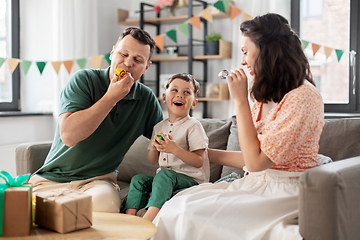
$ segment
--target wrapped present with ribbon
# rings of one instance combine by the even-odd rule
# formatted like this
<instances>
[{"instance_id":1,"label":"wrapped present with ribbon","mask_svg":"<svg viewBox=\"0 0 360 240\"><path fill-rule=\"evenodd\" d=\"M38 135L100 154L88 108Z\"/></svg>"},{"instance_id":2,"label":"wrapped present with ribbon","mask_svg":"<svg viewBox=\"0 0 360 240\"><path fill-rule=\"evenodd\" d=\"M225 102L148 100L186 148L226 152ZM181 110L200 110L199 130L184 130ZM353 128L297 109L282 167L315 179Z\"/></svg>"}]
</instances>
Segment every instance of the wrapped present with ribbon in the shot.
<instances>
[{"instance_id":1,"label":"wrapped present with ribbon","mask_svg":"<svg viewBox=\"0 0 360 240\"><path fill-rule=\"evenodd\" d=\"M37 192L36 195L35 223L42 227L50 229L60 233L65 233L87 228L92 227L92 200L91 195L81 192L70 190L51 190L53 191Z\"/></svg>"},{"instance_id":2,"label":"wrapped present with ribbon","mask_svg":"<svg viewBox=\"0 0 360 240\"><path fill-rule=\"evenodd\" d=\"M0 183L0 236L4 237L8 237L23 236L29 235L31 229L32 223L32 209L31 186L24 184L31 174L16 176L18 177L14 178L10 174L5 171L0 171L0 176L6 183Z\"/></svg>"}]
</instances>

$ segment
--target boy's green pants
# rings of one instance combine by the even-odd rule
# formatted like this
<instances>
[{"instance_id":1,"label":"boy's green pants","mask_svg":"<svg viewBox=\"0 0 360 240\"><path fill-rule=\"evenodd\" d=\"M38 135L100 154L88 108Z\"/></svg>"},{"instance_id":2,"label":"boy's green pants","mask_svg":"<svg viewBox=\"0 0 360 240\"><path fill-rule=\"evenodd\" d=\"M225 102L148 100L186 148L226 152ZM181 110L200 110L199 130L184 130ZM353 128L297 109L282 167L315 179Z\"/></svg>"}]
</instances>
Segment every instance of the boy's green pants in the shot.
<instances>
[{"instance_id":1,"label":"boy's green pants","mask_svg":"<svg viewBox=\"0 0 360 240\"><path fill-rule=\"evenodd\" d=\"M140 174L141 175L136 175L132 178L125 206L125 210L128 209L136 209L147 208L151 206L161 208L164 203L172 197L173 191L190 187L198 184L194 179L186 175L167 169L163 169L157 173L154 177L152 176Z\"/></svg>"}]
</instances>

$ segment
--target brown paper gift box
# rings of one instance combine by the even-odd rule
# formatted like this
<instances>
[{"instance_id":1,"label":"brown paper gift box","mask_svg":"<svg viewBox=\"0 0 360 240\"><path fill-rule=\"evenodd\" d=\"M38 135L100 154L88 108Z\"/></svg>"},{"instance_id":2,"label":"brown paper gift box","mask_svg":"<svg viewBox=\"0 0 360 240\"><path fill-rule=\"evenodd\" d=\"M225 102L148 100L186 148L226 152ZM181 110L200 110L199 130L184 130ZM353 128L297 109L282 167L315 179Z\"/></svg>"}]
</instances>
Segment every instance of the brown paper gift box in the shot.
<instances>
[{"instance_id":1,"label":"brown paper gift box","mask_svg":"<svg viewBox=\"0 0 360 240\"><path fill-rule=\"evenodd\" d=\"M85 193L67 190L61 192L55 191L40 192L36 194L36 199L35 222L38 225L61 233L65 233L91 227L92 225L92 201L91 196Z\"/></svg>"},{"instance_id":2,"label":"brown paper gift box","mask_svg":"<svg viewBox=\"0 0 360 240\"><path fill-rule=\"evenodd\" d=\"M10 187L5 190L4 195L3 218L3 237L25 236L29 235L32 223L31 214L32 214L31 199L31 187Z\"/></svg>"}]
</instances>

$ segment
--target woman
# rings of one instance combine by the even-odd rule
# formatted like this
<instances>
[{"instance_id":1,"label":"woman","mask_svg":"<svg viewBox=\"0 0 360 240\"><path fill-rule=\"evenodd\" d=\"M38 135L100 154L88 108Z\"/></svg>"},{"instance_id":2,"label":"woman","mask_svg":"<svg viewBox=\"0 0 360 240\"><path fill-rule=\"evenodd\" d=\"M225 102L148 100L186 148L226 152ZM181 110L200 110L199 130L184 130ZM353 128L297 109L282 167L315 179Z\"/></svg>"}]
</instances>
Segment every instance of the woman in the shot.
<instances>
[{"instance_id":1,"label":"woman","mask_svg":"<svg viewBox=\"0 0 360 240\"><path fill-rule=\"evenodd\" d=\"M227 79L231 95L235 103L239 141L242 152L231 152L216 150L209 150L210 161L244 169L246 173L244 177L231 183L204 184L185 190L166 203L154 221L158 229L154 239L297 239L301 239L297 226L298 206L298 179L302 172L317 165L318 144L323 125L323 101L313 82L308 62L302 50L300 41L289 25L288 20L277 14L267 14L244 22L239 26L242 33L241 46L243 53L242 65L246 67L253 79L251 95L255 102L251 111L248 100L247 78L243 69L232 70Z\"/></svg>"}]
</instances>

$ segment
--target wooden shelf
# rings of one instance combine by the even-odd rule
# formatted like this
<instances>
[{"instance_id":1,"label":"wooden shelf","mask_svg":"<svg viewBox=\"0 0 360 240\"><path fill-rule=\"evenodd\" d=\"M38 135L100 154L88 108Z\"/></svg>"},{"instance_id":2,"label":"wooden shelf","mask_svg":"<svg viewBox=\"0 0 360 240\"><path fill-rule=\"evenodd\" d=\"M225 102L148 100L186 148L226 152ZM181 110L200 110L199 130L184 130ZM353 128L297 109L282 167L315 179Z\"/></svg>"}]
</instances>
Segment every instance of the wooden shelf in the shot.
<instances>
[{"instance_id":1,"label":"wooden shelf","mask_svg":"<svg viewBox=\"0 0 360 240\"><path fill-rule=\"evenodd\" d=\"M198 56L194 56L193 59L198 60L203 60L218 59L222 59L231 58L231 55L232 43L221 39L220 41L219 48L219 55L208 55ZM155 56L150 59L154 62L167 61L186 61L188 60L188 56L168 57L157 57Z\"/></svg>"},{"instance_id":2,"label":"wooden shelf","mask_svg":"<svg viewBox=\"0 0 360 240\"><path fill-rule=\"evenodd\" d=\"M153 18L147 19L143 22L147 22L157 24L172 24L181 23L189 19L190 18L186 15L183 15L179 16L167 17ZM139 25L140 20L139 19L133 20L125 20L128 16L128 11L122 9L118 9L118 15L117 20L118 18L118 24L125 25L131 25L129 26ZM212 14L214 20L215 19L229 18L230 15L227 13L215 13L217 14Z\"/></svg>"}]
</instances>

